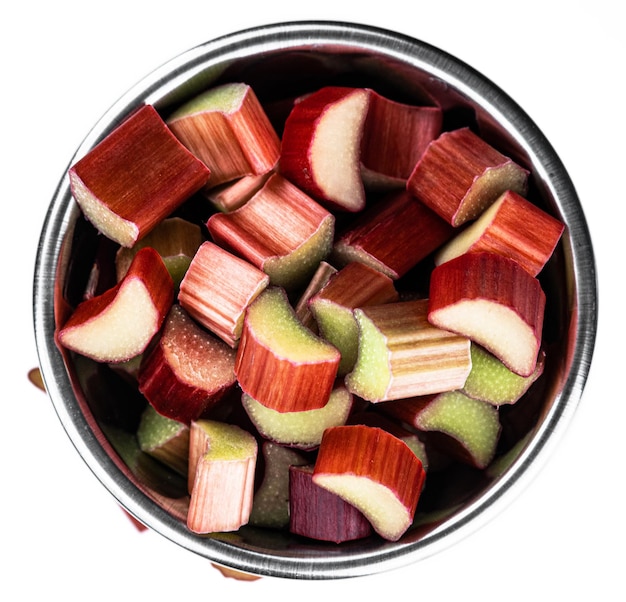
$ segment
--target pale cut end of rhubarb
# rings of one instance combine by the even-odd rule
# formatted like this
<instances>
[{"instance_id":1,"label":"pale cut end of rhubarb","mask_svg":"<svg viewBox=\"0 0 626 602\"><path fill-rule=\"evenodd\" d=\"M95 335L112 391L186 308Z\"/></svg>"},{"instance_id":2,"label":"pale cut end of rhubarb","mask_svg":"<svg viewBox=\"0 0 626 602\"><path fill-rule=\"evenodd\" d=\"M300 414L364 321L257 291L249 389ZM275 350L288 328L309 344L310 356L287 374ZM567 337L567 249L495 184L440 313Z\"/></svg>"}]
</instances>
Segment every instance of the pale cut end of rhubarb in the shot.
<instances>
[{"instance_id":1,"label":"pale cut end of rhubarb","mask_svg":"<svg viewBox=\"0 0 626 602\"><path fill-rule=\"evenodd\" d=\"M262 481L254 496L252 509L249 519L249 524L253 526L278 529L283 529L289 526L289 504L290 496L289 492L290 466L303 466L309 462L300 452L266 440L261 447L264 461L264 471Z\"/></svg>"},{"instance_id":2,"label":"pale cut end of rhubarb","mask_svg":"<svg viewBox=\"0 0 626 602\"><path fill-rule=\"evenodd\" d=\"M116 275L119 282L125 275L132 260L139 249L148 246L154 248L161 256L174 282L175 288L177 289L191 260L204 240L200 226L177 216L165 219L139 241L131 247L120 247L116 254L115 261Z\"/></svg>"},{"instance_id":3,"label":"pale cut end of rhubarb","mask_svg":"<svg viewBox=\"0 0 626 602\"><path fill-rule=\"evenodd\" d=\"M527 188L528 172L509 158L505 156L468 128L463 128L442 133L437 139L431 142L412 172L407 182L407 189L455 228L481 215L504 191L511 190L523 195Z\"/></svg>"},{"instance_id":4,"label":"pale cut end of rhubarb","mask_svg":"<svg viewBox=\"0 0 626 602\"><path fill-rule=\"evenodd\" d=\"M180 305L197 321L233 348L237 345L242 331L245 312L247 308L269 284L269 276L248 262L232 254L210 241L205 241L198 249L191 262L181 283L178 298Z\"/></svg>"},{"instance_id":5,"label":"pale cut end of rhubarb","mask_svg":"<svg viewBox=\"0 0 626 602\"><path fill-rule=\"evenodd\" d=\"M398 300L398 294L390 277L360 262L351 262L330 278L329 282L310 300L309 307L315 318L321 336L338 348L341 353L341 360L338 374L344 375L351 371L356 361L358 349L358 327L352 311L358 307L382 304Z\"/></svg>"},{"instance_id":6,"label":"pale cut end of rhubarb","mask_svg":"<svg viewBox=\"0 0 626 602\"><path fill-rule=\"evenodd\" d=\"M143 107L119 126L107 137L70 168L69 177L72 193L87 219L104 235L123 246L130 247L151 230L205 184L209 176L209 170L186 149L175 137L152 106L148 105Z\"/></svg>"},{"instance_id":7,"label":"pale cut end of rhubarb","mask_svg":"<svg viewBox=\"0 0 626 602\"><path fill-rule=\"evenodd\" d=\"M380 536L391 541L396 541L405 533L412 523L425 478L425 473L420 461L405 443L382 429L361 425L351 425L327 429L322 440L314 468L313 483L337 495L361 511L366 517Z\"/></svg>"},{"instance_id":8,"label":"pale cut end of rhubarb","mask_svg":"<svg viewBox=\"0 0 626 602\"><path fill-rule=\"evenodd\" d=\"M494 457L501 428L497 408L488 403L468 397L459 391L451 391L437 395L420 411L416 421L417 428L431 432L436 431L451 437L460 443L468 455L461 454L460 458L481 469L487 467Z\"/></svg>"},{"instance_id":9,"label":"pale cut end of rhubarb","mask_svg":"<svg viewBox=\"0 0 626 602\"><path fill-rule=\"evenodd\" d=\"M355 309L354 313L359 327L358 357L353 370L345 378L346 385L351 392L373 403L457 389L463 385L471 369L470 341L466 336L453 333L430 324L427 318L428 300L421 299Z\"/></svg>"},{"instance_id":10,"label":"pale cut end of rhubarb","mask_svg":"<svg viewBox=\"0 0 626 602\"><path fill-rule=\"evenodd\" d=\"M362 210L365 205L365 194L360 169L360 148L369 100L369 91L365 89L334 87L323 88L298 101L285 122L279 166L281 173L313 197L334 209L353 212Z\"/></svg>"},{"instance_id":11,"label":"pale cut end of rhubarb","mask_svg":"<svg viewBox=\"0 0 626 602\"><path fill-rule=\"evenodd\" d=\"M373 532L370 522L357 508L345 501L335 494L313 483L313 475L314 467L311 465L290 467L289 520L289 528L290 532L301 536L320 541L329 541L338 544L347 541L352 541L370 536Z\"/></svg>"},{"instance_id":12,"label":"pale cut end of rhubarb","mask_svg":"<svg viewBox=\"0 0 626 602\"><path fill-rule=\"evenodd\" d=\"M517 193L509 190L505 192L474 222L448 242L435 254L434 261L437 266L466 252L492 252L501 254L515 260L534 277L541 271L552 254L564 230L564 224L541 209Z\"/></svg>"},{"instance_id":13,"label":"pale cut end of rhubarb","mask_svg":"<svg viewBox=\"0 0 626 602\"><path fill-rule=\"evenodd\" d=\"M465 336L494 354L512 371L522 376L530 376L535 370L541 341L545 306L545 295L538 280L532 276L515 261L493 253L466 253L439 266L431 274L428 320L435 326Z\"/></svg>"},{"instance_id":14,"label":"pale cut end of rhubarb","mask_svg":"<svg viewBox=\"0 0 626 602\"><path fill-rule=\"evenodd\" d=\"M99 296L91 298L79 304L68 320L57 333L60 344L69 349L100 362L121 362L126 361L142 353L159 330L171 306L173 298L173 282L160 256L152 248L146 248L136 255L124 279L113 288Z\"/></svg>"},{"instance_id":15,"label":"pale cut end of rhubarb","mask_svg":"<svg viewBox=\"0 0 626 602\"><path fill-rule=\"evenodd\" d=\"M545 352L540 350L534 372L529 376L521 376L511 371L496 357L478 345L473 343L471 348L472 362L472 369L461 391L468 396L485 401L496 406L517 403L530 387L542 374L545 366Z\"/></svg>"},{"instance_id":16,"label":"pale cut end of rhubarb","mask_svg":"<svg viewBox=\"0 0 626 602\"><path fill-rule=\"evenodd\" d=\"M237 354L235 370L241 389L253 398L267 407L282 412L316 409L325 406L331 394L340 359L339 350L315 335L298 320L284 290L277 287L269 287L248 308Z\"/></svg>"},{"instance_id":17,"label":"pale cut end of rhubarb","mask_svg":"<svg viewBox=\"0 0 626 602\"><path fill-rule=\"evenodd\" d=\"M199 95L181 107L167 119L167 124L181 142L212 171L208 186L213 187L244 176L264 174L272 170L277 163L280 151L280 141L253 89L248 84L236 82L216 86Z\"/></svg>"},{"instance_id":18,"label":"pale cut end of rhubarb","mask_svg":"<svg viewBox=\"0 0 626 602\"><path fill-rule=\"evenodd\" d=\"M237 426L215 421L202 420L191 423L189 464L191 491L187 525L190 530L199 533L227 532L236 530L248 522L253 503L254 481L258 448L256 440L251 434Z\"/></svg>"},{"instance_id":19,"label":"pale cut end of rhubarb","mask_svg":"<svg viewBox=\"0 0 626 602\"><path fill-rule=\"evenodd\" d=\"M228 214L218 213L210 217L206 225L214 241L245 259L269 275L272 284L292 290L302 285L313 275L319 264L330 252L334 235L334 216L311 198L279 174L272 174L264 185L245 205Z\"/></svg>"},{"instance_id":20,"label":"pale cut end of rhubarb","mask_svg":"<svg viewBox=\"0 0 626 602\"><path fill-rule=\"evenodd\" d=\"M285 446L306 450L311 450L319 446L325 429L334 426L345 425L353 405L353 397L344 386L338 386L333 390L327 403L322 408L303 411L287 412L280 412L266 407L246 394L242 395L242 404L250 419L262 437Z\"/></svg>"},{"instance_id":21,"label":"pale cut end of rhubarb","mask_svg":"<svg viewBox=\"0 0 626 602\"><path fill-rule=\"evenodd\" d=\"M178 421L163 416L148 404L141 417L137 432L137 439L141 450L150 455L186 478L188 469L189 439L189 426Z\"/></svg>"}]
</instances>

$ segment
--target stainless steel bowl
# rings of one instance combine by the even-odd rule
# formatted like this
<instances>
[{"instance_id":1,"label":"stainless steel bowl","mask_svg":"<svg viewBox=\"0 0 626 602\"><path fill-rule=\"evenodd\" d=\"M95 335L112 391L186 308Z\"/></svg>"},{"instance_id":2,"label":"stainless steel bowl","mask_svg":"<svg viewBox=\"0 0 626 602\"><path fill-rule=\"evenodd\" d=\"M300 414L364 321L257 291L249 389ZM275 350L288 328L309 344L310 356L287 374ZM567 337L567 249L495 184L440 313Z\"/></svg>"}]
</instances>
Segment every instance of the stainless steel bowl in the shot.
<instances>
[{"instance_id":1,"label":"stainless steel bowl","mask_svg":"<svg viewBox=\"0 0 626 602\"><path fill-rule=\"evenodd\" d=\"M121 457L110 427L125 420L124 412L109 405L118 393L115 383L93 364L62 353L55 344L55 322L78 297L86 280L96 238L94 230L82 219L69 191L68 177L64 174L52 199L41 235L34 277L34 324L41 369L49 396L70 439L90 469L121 505L140 521L182 547L218 563L261 575L308 579L326 579L365 575L403 566L438 552L480 527L527 486L559 440L579 402L589 370L595 339L597 316L597 286L592 246L581 205L569 176L549 142L522 109L499 88L465 63L430 45L393 32L355 24L332 22L296 22L263 26L222 37L192 49L154 71L119 99L87 135L70 164L86 153L140 105L148 102L164 113L209 86L222 81L245 81L252 84L262 101L280 100L327 83L374 87L398 99L414 102L431 96L446 108L449 124L474 123L489 142L531 170L530 198L563 221L567 229L554 255L540 276L548 297L544 342L550 347L542 383L525 403L504 412L507 451L494 467L481 474L469 471L446 475L438 494L399 542L392 543L373 538L339 546L310 542L284 534L245 527L233 534L200 537L188 532L176 506L176 482L151 483L149 475L141 477L141 458L135 460L131 471ZM133 413L133 399L125 401L125 411Z\"/></svg>"}]
</instances>

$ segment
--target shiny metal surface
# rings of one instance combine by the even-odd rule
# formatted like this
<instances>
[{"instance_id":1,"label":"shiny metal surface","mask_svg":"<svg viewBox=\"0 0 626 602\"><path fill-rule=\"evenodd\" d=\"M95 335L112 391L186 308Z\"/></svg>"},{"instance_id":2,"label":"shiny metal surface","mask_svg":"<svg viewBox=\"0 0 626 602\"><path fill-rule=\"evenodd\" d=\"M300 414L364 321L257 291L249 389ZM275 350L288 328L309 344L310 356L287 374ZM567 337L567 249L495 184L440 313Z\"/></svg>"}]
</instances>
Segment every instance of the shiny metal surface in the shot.
<instances>
[{"instance_id":1,"label":"shiny metal surface","mask_svg":"<svg viewBox=\"0 0 626 602\"><path fill-rule=\"evenodd\" d=\"M449 502L429 514L397 543L368 540L336 548L252 529L230 536L198 537L188 532L177 514L176 501L142 482L138 485L112 448L99 423L90 378L105 390L109 385L100 381L95 368L72 361L57 349L54 339L56 319L71 302L76 279L85 278L85 271L75 259L94 236L86 227L71 197L67 177L63 176L53 197L41 234L34 280L34 324L41 369L50 398L70 439L95 476L132 515L173 542L221 564L263 575L307 579L324 579L360 576L403 566L440 551L481 526L514 499L517 493L530 483L569 423L582 394L593 353L597 318L597 286L593 251L585 219L574 186L550 144L521 108L495 85L456 58L419 41L386 31L352 24L319 22L302 22L271 25L236 33L193 48L150 74L118 100L87 135L70 163L81 157L139 105L151 102L163 113L210 85L221 80L246 79L264 98L275 99L329 81L379 87L400 98L418 101L425 93L447 106L452 114L464 120L469 113L489 141L532 170L532 198L566 223L566 233L542 279L550 300L548 334L552 360L532 420L502 471L471 485L461 504Z\"/></svg>"}]
</instances>

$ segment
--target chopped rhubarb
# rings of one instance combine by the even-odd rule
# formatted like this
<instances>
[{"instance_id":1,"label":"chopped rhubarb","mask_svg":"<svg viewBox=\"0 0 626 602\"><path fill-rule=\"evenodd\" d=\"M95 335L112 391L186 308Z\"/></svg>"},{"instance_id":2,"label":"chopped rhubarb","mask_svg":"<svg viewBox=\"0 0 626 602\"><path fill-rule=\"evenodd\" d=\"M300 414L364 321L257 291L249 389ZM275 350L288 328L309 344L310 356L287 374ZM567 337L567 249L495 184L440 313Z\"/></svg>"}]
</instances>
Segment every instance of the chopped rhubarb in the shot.
<instances>
[{"instance_id":1,"label":"chopped rhubarb","mask_svg":"<svg viewBox=\"0 0 626 602\"><path fill-rule=\"evenodd\" d=\"M420 299L359 308L354 311L359 328L358 356L353 370L345 378L347 388L356 395L374 403L419 395L457 389L463 385L471 369L470 340L466 337L434 326L427 320L428 300Z\"/></svg>"},{"instance_id":2,"label":"chopped rhubarb","mask_svg":"<svg viewBox=\"0 0 626 602\"><path fill-rule=\"evenodd\" d=\"M391 278L379 271L359 262L352 262L336 273L320 291L311 298L309 306L318 326L320 335L341 351L341 360L338 371L339 375L344 375L351 371L356 361L358 346L358 326L353 312L356 308L371 305L378 305L398 300L398 293Z\"/></svg>"},{"instance_id":3,"label":"chopped rhubarb","mask_svg":"<svg viewBox=\"0 0 626 602\"><path fill-rule=\"evenodd\" d=\"M406 191L402 190L388 194L343 231L333 247L332 259L340 266L352 261L359 261L379 270L395 280L407 273L413 267L447 241L455 234L454 229L437 214Z\"/></svg>"},{"instance_id":4,"label":"chopped rhubarb","mask_svg":"<svg viewBox=\"0 0 626 602\"><path fill-rule=\"evenodd\" d=\"M442 450L459 460L481 469L487 467L494 457L501 430L497 408L489 403L471 398L459 391L450 391L432 395L389 402L381 405L381 410L420 430L441 436L431 440Z\"/></svg>"},{"instance_id":5,"label":"chopped rhubarb","mask_svg":"<svg viewBox=\"0 0 626 602\"><path fill-rule=\"evenodd\" d=\"M401 440L380 428L363 425L351 425L330 428L325 431L314 467L313 483L337 495L360 510L370 522L375 531L383 538L392 541L398 540L411 525L425 479L425 472L420 461L409 447Z\"/></svg>"},{"instance_id":6,"label":"chopped rhubarb","mask_svg":"<svg viewBox=\"0 0 626 602\"><path fill-rule=\"evenodd\" d=\"M465 336L494 354L512 371L522 376L530 376L535 370L541 341L546 298L539 281L525 270L515 261L500 254L484 253L466 253L435 268L431 274L428 319L435 326Z\"/></svg>"},{"instance_id":7,"label":"chopped rhubarb","mask_svg":"<svg viewBox=\"0 0 626 602\"><path fill-rule=\"evenodd\" d=\"M341 355L336 348L315 335L298 320L284 291L277 287L270 287L257 297L247 310L242 334L237 352L235 371L242 390L255 400L268 408L281 412L294 412L322 408L327 404L333 388Z\"/></svg>"},{"instance_id":8,"label":"chopped rhubarb","mask_svg":"<svg viewBox=\"0 0 626 602\"><path fill-rule=\"evenodd\" d=\"M273 174L256 194L240 208L230 213L218 213L211 216L207 223L210 234L216 243L245 259L269 275L272 284L291 290L300 286L310 278L319 264L331 251L334 232L334 216L293 184L278 174Z\"/></svg>"},{"instance_id":9,"label":"chopped rhubarb","mask_svg":"<svg viewBox=\"0 0 626 602\"><path fill-rule=\"evenodd\" d=\"M283 131L279 170L284 176L314 198L332 209L353 212L362 210L365 205L365 193L360 170L360 148L369 102L370 92L364 89L328 86L320 89L297 101L286 120Z\"/></svg>"},{"instance_id":10,"label":"chopped rhubarb","mask_svg":"<svg viewBox=\"0 0 626 602\"><path fill-rule=\"evenodd\" d=\"M186 478L188 470L189 440L189 426L178 421L162 416L149 403L142 414L137 431L137 438L140 449L168 466Z\"/></svg>"},{"instance_id":11,"label":"chopped rhubarb","mask_svg":"<svg viewBox=\"0 0 626 602\"><path fill-rule=\"evenodd\" d=\"M503 155L483 139L468 128L463 128L442 133L437 139L430 143L407 181L407 189L449 223L456 227L476 218L498 198L505 190L512 190L522 195L526 192L528 172L509 158Z\"/></svg>"},{"instance_id":12,"label":"chopped rhubarb","mask_svg":"<svg viewBox=\"0 0 626 602\"><path fill-rule=\"evenodd\" d=\"M187 424L201 417L206 411L217 403L235 384L236 380L234 371L235 351L219 339L196 324L181 306L173 305L157 342L144 357L138 375L138 385L141 392L155 409L162 415Z\"/></svg>"},{"instance_id":13,"label":"chopped rhubarb","mask_svg":"<svg viewBox=\"0 0 626 602\"><path fill-rule=\"evenodd\" d=\"M262 437L285 446L306 450L311 450L318 447L326 427L345 425L353 406L353 397L344 386L338 386L333 389L326 405L321 408L301 411L281 412L274 410L263 405L244 393L242 397L242 404L250 419Z\"/></svg>"},{"instance_id":14,"label":"chopped rhubarb","mask_svg":"<svg viewBox=\"0 0 626 602\"><path fill-rule=\"evenodd\" d=\"M380 189L392 187L405 187L408 178L430 142L440 135L442 126L443 114L439 107L407 104L390 99L372 90L370 94L370 102L364 127L361 150L362 175L367 188Z\"/></svg>"},{"instance_id":15,"label":"chopped rhubarb","mask_svg":"<svg viewBox=\"0 0 626 602\"><path fill-rule=\"evenodd\" d=\"M246 309L269 284L269 276L251 264L227 251L210 241L204 241L194 256L180 285L178 300L181 306L197 321L233 348L237 346L241 334Z\"/></svg>"},{"instance_id":16,"label":"chopped rhubarb","mask_svg":"<svg viewBox=\"0 0 626 602\"><path fill-rule=\"evenodd\" d=\"M278 161L280 149L280 141L253 89L245 83L229 83L210 89L194 98L174 112L167 120L167 125L181 142L210 169L211 175L208 185L212 187L244 176L264 174L272 170Z\"/></svg>"},{"instance_id":17,"label":"chopped rhubarb","mask_svg":"<svg viewBox=\"0 0 626 602\"><path fill-rule=\"evenodd\" d=\"M435 263L439 265L465 252L490 252L502 254L515 260L534 277L541 271L552 254L564 230L564 224L541 209L517 193L509 190L505 192L473 223L443 246L435 255Z\"/></svg>"},{"instance_id":18,"label":"chopped rhubarb","mask_svg":"<svg viewBox=\"0 0 626 602\"><path fill-rule=\"evenodd\" d=\"M304 465L309 462L300 452L269 441L263 441L262 450L264 465L263 477L260 485L254 495L252 508L249 520L250 525L260 527L282 529L289 527L290 473L290 467Z\"/></svg>"},{"instance_id":19,"label":"chopped rhubarb","mask_svg":"<svg viewBox=\"0 0 626 602\"><path fill-rule=\"evenodd\" d=\"M267 172L259 175L249 175L227 182L204 191L204 195L212 204L216 209L222 212L227 213L234 211L242 206L255 194L261 189L269 177L274 172Z\"/></svg>"},{"instance_id":20,"label":"chopped rhubarb","mask_svg":"<svg viewBox=\"0 0 626 602\"><path fill-rule=\"evenodd\" d=\"M295 306L295 311L298 318L306 327L317 333L318 331L316 322L310 310L309 303L310 299L326 285L333 274L339 270L326 261L321 261L302 294L299 297Z\"/></svg>"},{"instance_id":21,"label":"chopped rhubarb","mask_svg":"<svg viewBox=\"0 0 626 602\"><path fill-rule=\"evenodd\" d=\"M315 484L313 478L314 467L310 465L306 466L294 466L289 469L289 532L308 538L321 541L329 541L337 544L364 538L370 536L373 532L371 524L361 511L335 494Z\"/></svg>"},{"instance_id":22,"label":"chopped rhubarb","mask_svg":"<svg viewBox=\"0 0 626 602\"><path fill-rule=\"evenodd\" d=\"M64 347L100 362L124 362L142 353L159 330L172 304L174 292L172 279L162 259L154 249L147 247L137 253L125 276L117 285L98 296L87 299L78 305L64 325L57 332L58 341Z\"/></svg>"},{"instance_id":23,"label":"chopped rhubarb","mask_svg":"<svg viewBox=\"0 0 626 602\"><path fill-rule=\"evenodd\" d=\"M88 153L70 168L69 176L72 193L87 219L104 235L123 246L130 247L145 235L204 185L209 177L209 170L178 141L152 106L145 105L125 121Z\"/></svg>"},{"instance_id":24,"label":"chopped rhubarb","mask_svg":"<svg viewBox=\"0 0 626 602\"><path fill-rule=\"evenodd\" d=\"M145 236L131 247L120 247L116 253L115 262L116 274L118 281L123 278L133 258L139 249L148 246L154 248L161 256L174 282L175 290L177 290L191 260L204 239L199 225L178 217L166 218Z\"/></svg>"},{"instance_id":25,"label":"chopped rhubarb","mask_svg":"<svg viewBox=\"0 0 626 602\"><path fill-rule=\"evenodd\" d=\"M258 448L256 439L249 433L237 426L210 420L200 420L191 423L189 465L190 501L187 521L187 525L190 530L197 533L227 532L236 530L248 522L253 502L255 471Z\"/></svg>"}]
</instances>

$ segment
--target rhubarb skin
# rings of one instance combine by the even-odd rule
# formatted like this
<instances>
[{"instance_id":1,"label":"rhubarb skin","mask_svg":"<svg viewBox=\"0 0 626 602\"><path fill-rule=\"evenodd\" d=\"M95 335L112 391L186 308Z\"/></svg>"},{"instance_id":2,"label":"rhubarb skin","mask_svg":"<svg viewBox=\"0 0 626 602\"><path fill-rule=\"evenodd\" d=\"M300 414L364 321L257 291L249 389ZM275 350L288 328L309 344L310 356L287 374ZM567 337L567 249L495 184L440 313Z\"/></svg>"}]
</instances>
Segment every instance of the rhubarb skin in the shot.
<instances>
[{"instance_id":1,"label":"rhubarb skin","mask_svg":"<svg viewBox=\"0 0 626 602\"><path fill-rule=\"evenodd\" d=\"M237 426L210 420L199 420L191 423L190 432L189 472L190 498L187 525L191 531L202 534L233 531L248 523L252 509L258 444L254 436Z\"/></svg>"},{"instance_id":2,"label":"rhubarb skin","mask_svg":"<svg viewBox=\"0 0 626 602\"><path fill-rule=\"evenodd\" d=\"M343 542L357 540L370 536L373 532L371 524L361 511L335 494L313 483L313 465L299 466L294 465L289 468L289 529L291 533L319 541L327 541L339 544Z\"/></svg>"},{"instance_id":3,"label":"rhubarb skin","mask_svg":"<svg viewBox=\"0 0 626 602\"><path fill-rule=\"evenodd\" d=\"M99 295L85 300L78 305L65 323L57 332L57 340L60 345L99 362L120 363L142 354L159 330L173 302L174 290L173 281L160 255L149 246L137 252L124 278L118 284Z\"/></svg>"},{"instance_id":4,"label":"rhubarb skin","mask_svg":"<svg viewBox=\"0 0 626 602\"><path fill-rule=\"evenodd\" d=\"M132 115L68 170L72 194L86 217L105 236L125 247L131 247L184 202L206 184L210 174L206 166L192 155L176 138L153 107L147 104Z\"/></svg>"},{"instance_id":5,"label":"rhubarb skin","mask_svg":"<svg viewBox=\"0 0 626 602\"><path fill-rule=\"evenodd\" d=\"M234 371L235 359L235 351L219 339L198 326L181 306L173 305L158 340L144 357L138 375L139 390L159 413L169 418L188 424L199 418L219 401L235 386L236 380Z\"/></svg>"},{"instance_id":6,"label":"rhubarb skin","mask_svg":"<svg viewBox=\"0 0 626 602\"><path fill-rule=\"evenodd\" d=\"M207 186L211 188L244 176L265 174L273 169L278 160L280 152L280 141L253 89L245 83L236 82L216 86L197 96L181 107L167 119L167 125L181 142L211 170L211 176Z\"/></svg>"},{"instance_id":7,"label":"rhubarb skin","mask_svg":"<svg viewBox=\"0 0 626 602\"><path fill-rule=\"evenodd\" d=\"M261 189L240 208L227 214L217 213L211 216L207 222L207 227L214 242L245 259L269 275L272 285L294 290L308 281L322 260L326 258L332 248L335 219L332 214L279 174L272 174Z\"/></svg>"},{"instance_id":8,"label":"rhubarb skin","mask_svg":"<svg viewBox=\"0 0 626 602\"><path fill-rule=\"evenodd\" d=\"M284 176L314 198L332 210L352 212L361 211L365 205L365 192L360 170L360 148L370 95L370 90L336 86L326 86L296 101L284 124L279 169Z\"/></svg>"},{"instance_id":9,"label":"rhubarb skin","mask_svg":"<svg viewBox=\"0 0 626 602\"><path fill-rule=\"evenodd\" d=\"M363 425L346 425L327 429L320 445L314 468L313 483L337 495L360 510L370 522L375 531L383 538L392 541L397 541L411 525L426 476L421 462L404 442L382 429Z\"/></svg>"},{"instance_id":10,"label":"rhubarb skin","mask_svg":"<svg viewBox=\"0 0 626 602\"><path fill-rule=\"evenodd\" d=\"M341 360L337 374L344 375L351 371L356 361L358 350L358 326L353 312L355 308L371 305L377 305L397 301L399 296L390 277L360 262L353 262L348 264L329 279L328 283L309 300L309 306L318 326L320 335L341 351Z\"/></svg>"},{"instance_id":11,"label":"rhubarb skin","mask_svg":"<svg viewBox=\"0 0 626 602\"><path fill-rule=\"evenodd\" d=\"M512 190L522 195L526 193L529 172L498 151L468 128L459 128L442 134L428 146L407 181L407 190L428 206L454 227L458 227L476 218L502 194L507 190Z\"/></svg>"},{"instance_id":12,"label":"rhubarb skin","mask_svg":"<svg viewBox=\"0 0 626 602\"><path fill-rule=\"evenodd\" d=\"M370 101L361 144L361 161L364 181L367 187L379 188L384 187L404 187L408 178L430 142L439 136L442 128L443 114L441 108L433 106L424 106L401 103L386 97L372 90L370 94Z\"/></svg>"},{"instance_id":13,"label":"rhubarb skin","mask_svg":"<svg viewBox=\"0 0 626 602\"><path fill-rule=\"evenodd\" d=\"M400 190L388 194L364 213L343 231L334 244L331 258L338 266L343 266L352 261L362 262L396 280L405 274L412 268L455 235L455 229L428 207L405 190Z\"/></svg>"},{"instance_id":14,"label":"rhubarb skin","mask_svg":"<svg viewBox=\"0 0 626 602\"><path fill-rule=\"evenodd\" d=\"M235 370L242 391L268 408L281 412L291 412L311 410L325 407L334 386L341 354L336 348L315 335L298 320L284 290L277 287L268 287L248 308L240 341L237 351Z\"/></svg>"},{"instance_id":15,"label":"rhubarb skin","mask_svg":"<svg viewBox=\"0 0 626 602\"><path fill-rule=\"evenodd\" d=\"M466 253L435 268L431 274L428 319L431 324L467 337L499 358L510 370L524 377L530 376L535 370L542 337L546 298L538 279L532 276L514 260L494 253Z\"/></svg>"},{"instance_id":16,"label":"rhubarb skin","mask_svg":"<svg viewBox=\"0 0 626 602\"><path fill-rule=\"evenodd\" d=\"M471 369L470 342L469 338L432 325L428 320L428 299L412 300L358 308L354 312L359 328L359 343L357 359L353 370L345 378L345 384L352 393L373 403L456 389L463 385Z\"/></svg>"},{"instance_id":17,"label":"rhubarb skin","mask_svg":"<svg viewBox=\"0 0 626 602\"><path fill-rule=\"evenodd\" d=\"M233 348L237 346L240 338L246 309L269 284L269 276L261 270L210 241L205 241L198 249L191 261L180 285L178 296L179 303L195 320Z\"/></svg>"},{"instance_id":18,"label":"rhubarb skin","mask_svg":"<svg viewBox=\"0 0 626 602\"><path fill-rule=\"evenodd\" d=\"M564 231L564 224L541 209L517 193L509 190L503 193L478 219L438 250L434 257L435 264L439 265L463 253L470 252L488 252L497 253L515 260L533 276L537 276L552 255Z\"/></svg>"}]
</instances>

